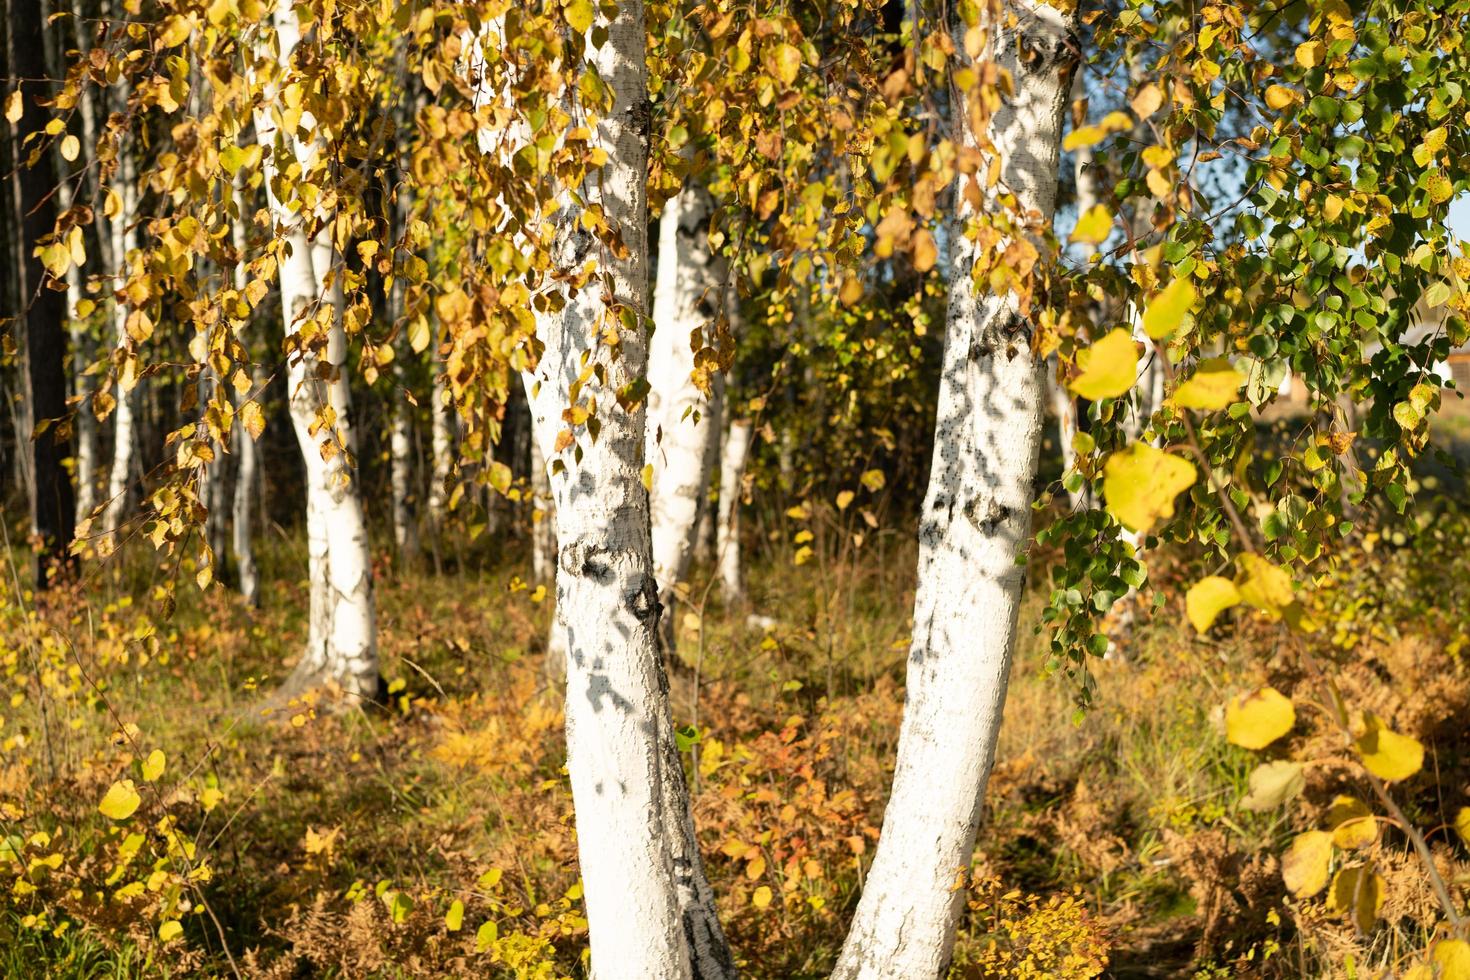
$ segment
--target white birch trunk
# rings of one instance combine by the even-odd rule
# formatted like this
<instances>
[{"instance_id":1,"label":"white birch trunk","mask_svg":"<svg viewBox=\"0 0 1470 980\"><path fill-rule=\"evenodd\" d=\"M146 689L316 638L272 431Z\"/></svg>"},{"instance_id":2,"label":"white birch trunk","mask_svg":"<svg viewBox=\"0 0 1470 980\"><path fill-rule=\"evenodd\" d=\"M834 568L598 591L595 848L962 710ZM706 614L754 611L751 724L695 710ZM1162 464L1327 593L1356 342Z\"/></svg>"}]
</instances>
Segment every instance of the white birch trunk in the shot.
<instances>
[{"instance_id":1,"label":"white birch trunk","mask_svg":"<svg viewBox=\"0 0 1470 980\"><path fill-rule=\"evenodd\" d=\"M674 635L672 610L677 584L687 578L693 554L698 515L709 484L708 451L709 433L719 425L714 405L692 381L695 362L691 335L712 323L723 286L717 260L709 247L707 229L714 205L707 191L693 184L667 202L659 222L659 259L653 306L654 331L649 344L646 456L653 468L650 501L654 566L661 604L665 607L665 639L671 643Z\"/></svg>"},{"instance_id":2,"label":"white birch trunk","mask_svg":"<svg viewBox=\"0 0 1470 980\"><path fill-rule=\"evenodd\" d=\"M397 388L393 395L390 429L391 491L391 510L395 544L401 562L409 563L417 559L419 544L413 502L413 409L408 400L407 393L410 381L407 368L412 351L405 334L400 334L394 360L394 376ZM396 324L400 322L404 311L404 286L401 278L395 277L390 298L390 319ZM398 208L401 225L407 208L406 191L400 187Z\"/></svg>"},{"instance_id":3,"label":"white birch trunk","mask_svg":"<svg viewBox=\"0 0 1470 980\"><path fill-rule=\"evenodd\" d=\"M107 503L102 526L109 535L115 533L123 522L128 507L136 439L136 396L121 380L115 392L116 404L113 414L113 451L107 489ZM115 267L115 288L122 288L127 272L127 254L133 243L133 233L130 228L137 202L136 175L131 148L124 142L119 146L117 178L121 210L109 223L111 250ZM129 340L126 329L127 307L115 300L111 308L116 347L125 347Z\"/></svg>"},{"instance_id":4,"label":"white birch trunk","mask_svg":"<svg viewBox=\"0 0 1470 980\"><path fill-rule=\"evenodd\" d=\"M719 473L724 431L728 426L728 404L725 397L726 379L722 373L713 378L709 410L711 422L705 427L704 456L705 487L699 496L698 516L693 538L692 562L702 565L708 564L715 553L717 520L714 492L710 485L712 477Z\"/></svg>"},{"instance_id":5,"label":"white birch trunk","mask_svg":"<svg viewBox=\"0 0 1470 980\"><path fill-rule=\"evenodd\" d=\"M345 372L346 340L337 314L337 288L329 284L334 257L328 228L309 240L302 216L296 215L277 198L272 186L280 160L292 158L305 169L311 165L318 149L279 131L270 110L276 86L266 85L266 108L256 112L256 137L266 151L267 196L274 222L286 231L291 254L281 260L279 279L286 338L299 336L302 326L324 304L331 307L326 354L329 380L318 378L319 356L305 349L288 357L287 372L290 415L306 467L310 597L309 632L306 651L285 688L289 691L332 682L350 696L375 699L379 683L370 553L353 454L350 402ZM284 73L300 35L290 0L279 0L271 16L276 30L277 64ZM336 423L312 432L313 423L329 407ZM315 121L304 115L300 128L310 132Z\"/></svg>"},{"instance_id":6,"label":"white birch trunk","mask_svg":"<svg viewBox=\"0 0 1470 980\"><path fill-rule=\"evenodd\" d=\"M453 447L454 435L447 376L441 370L434 377L431 401L431 475L427 498L427 509L430 525L436 535L442 533L447 512L448 488L453 462Z\"/></svg>"},{"instance_id":7,"label":"white birch trunk","mask_svg":"<svg viewBox=\"0 0 1470 980\"><path fill-rule=\"evenodd\" d=\"M543 454L555 460L561 407L568 403L569 387L581 372L584 352L607 369L605 382L589 381L603 425L595 442L582 433L580 461L567 451L551 481L558 523L558 611L568 641L566 711L568 753L594 975L603 978L689 978L693 973L675 883L674 854L666 830L664 779L672 777L662 759L658 732L672 729L657 645L659 608L652 566L647 494L642 484L645 420L642 405L624 410L612 393L644 373L648 351L642 331L623 332L616 359L603 345L592 346L603 313L602 288L594 285L573 296L558 316L544 317L537 331L546 347L535 375L526 378ZM591 144L608 152L609 161L589 185L629 250L625 260L610 257L580 226L574 197L564 193L556 218L555 258L562 269L578 268L595 253L619 303L642 309L647 286L646 181L648 130L643 9L640 0L624 0L611 22L598 14L608 39L598 48L588 45L588 56L615 95L612 110L598 122Z\"/></svg>"},{"instance_id":8,"label":"white birch trunk","mask_svg":"<svg viewBox=\"0 0 1470 980\"><path fill-rule=\"evenodd\" d=\"M917 980L946 977L1006 693L1024 573L1016 559L1027 547L1044 396L1042 366L1031 350L1029 334L1011 296L977 295L972 273L976 247L960 232L973 210L962 203L951 236L951 284L933 463L921 521L919 571L905 707L894 780L877 852L834 977ZM1016 15L1016 25L992 25L993 58L1015 78L1015 94L993 117L990 133L1002 159L1003 181L1024 209L1049 225L1054 211L1062 118L1074 55L1070 49L1070 22L1059 10L1021 0L1006 0L1001 16ZM976 145L966 117L957 112L956 139Z\"/></svg>"},{"instance_id":9,"label":"white birch trunk","mask_svg":"<svg viewBox=\"0 0 1470 980\"><path fill-rule=\"evenodd\" d=\"M716 550L719 576L723 593L727 600L736 601L744 598L744 593L740 536L740 511L742 491L742 477L752 437L752 423L747 420L731 420L724 436L721 457Z\"/></svg>"}]
</instances>

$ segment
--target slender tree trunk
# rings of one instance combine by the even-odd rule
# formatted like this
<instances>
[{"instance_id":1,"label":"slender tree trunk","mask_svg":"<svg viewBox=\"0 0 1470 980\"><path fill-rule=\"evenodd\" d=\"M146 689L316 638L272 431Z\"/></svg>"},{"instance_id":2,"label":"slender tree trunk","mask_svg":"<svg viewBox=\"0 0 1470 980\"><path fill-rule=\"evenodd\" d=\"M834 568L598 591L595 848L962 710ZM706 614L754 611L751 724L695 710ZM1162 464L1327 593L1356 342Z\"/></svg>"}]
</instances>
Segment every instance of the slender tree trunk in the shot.
<instances>
[{"instance_id":1,"label":"slender tree trunk","mask_svg":"<svg viewBox=\"0 0 1470 980\"><path fill-rule=\"evenodd\" d=\"M412 564L418 558L419 542L413 502L413 408L406 397L412 380L408 374L408 361L413 354L405 333L401 330L394 360L394 379L398 390L393 393L390 427L391 491L391 509L395 544L401 565ZM404 311L404 286L401 277L395 277L389 300L389 318L396 324L401 321ZM407 212L406 189L400 187L396 206L401 227Z\"/></svg>"},{"instance_id":2,"label":"slender tree trunk","mask_svg":"<svg viewBox=\"0 0 1470 980\"><path fill-rule=\"evenodd\" d=\"M371 562L350 424L351 406L345 372L346 342L339 316L339 287L330 284L334 257L329 228L320 215L305 217L294 214L271 191L274 161L293 154L304 170L314 164L317 148L279 131L271 112L276 85L267 84L266 107L256 112L255 127L259 143L272 152L267 155L267 195L273 220L286 231L290 254L282 259L279 278L286 338L297 338L305 321L315 316L327 329L325 380L317 372L323 355L306 348L293 351L288 358L287 378L290 415L306 467L310 597L309 630L306 650L285 688L288 692L324 683L337 684L349 695L375 700L379 685ZM299 25L288 0L279 0L272 16L278 40L279 68L284 71L299 40ZM330 407L336 423L312 432L313 424ZM304 223L313 220L323 226L310 238ZM300 127L309 133L315 121L304 115Z\"/></svg>"},{"instance_id":3,"label":"slender tree trunk","mask_svg":"<svg viewBox=\"0 0 1470 980\"><path fill-rule=\"evenodd\" d=\"M706 189L692 184L666 203L659 224L659 258L653 305L654 331L649 343L646 455L653 468L650 501L654 566L661 604L664 608L664 641L673 647L675 586L687 577L693 553L701 498L707 494L709 479L707 443L718 422L712 403L691 379L696 366L691 335L711 325L718 308L723 276L708 241L708 225L714 205Z\"/></svg>"},{"instance_id":4,"label":"slender tree trunk","mask_svg":"<svg viewBox=\"0 0 1470 980\"><path fill-rule=\"evenodd\" d=\"M721 588L727 600L736 601L744 599L744 589L740 535L740 515L742 491L742 477L753 433L752 423L748 420L731 420L723 439L723 448L721 456L716 551Z\"/></svg>"},{"instance_id":5,"label":"slender tree trunk","mask_svg":"<svg viewBox=\"0 0 1470 980\"><path fill-rule=\"evenodd\" d=\"M440 371L435 375L431 400L431 474L427 500L427 509L431 528L436 536L442 533L447 512L448 488L453 462L453 420L448 400L449 393L447 377Z\"/></svg>"},{"instance_id":6,"label":"slender tree trunk","mask_svg":"<svg viewBox=\"0 0 1470 980\"><path fill-rule=\"evenodd\" d=\"M137 378L127 375L119 378L113 415L113 456L109 473L104 528L110 535L121 527L127 513L134 466L134 457L137 440L136 421L137 396L133 393ZM136 173L130 144L125 140L119 145L117 179L121 210L110 222L111 248L114 264L115 287L120 289L127 277L127 254L133 243L133 233L130 228L137 204ZM112 306L113 327L116 346L120 351L130 343L126 327L128 311L124 304L114 299Z\"/></svg>"},{"instance_id":7,"label":"slender tree trunk","mask_svg":"<svg viewBox=\"0 0 1470 980\"><path fill-rule=\"evenodd\" d=\"M66 320L66 294L53 288L33 247L54 230L57 214L52 154L31 150L32 160L20 143L25 135L42 131L50 114L38 101L49 93L42 79L46 78L44 19L40 0L14 0L11 6L11 65L22 86L23 114L10 130L18 180L14 227L20 228L20 303L25 312L26 363L31 420L41 432L33 434L30 445L32 481L31 510L32 527L40 545L36 553L35 580L38 590L49 588L53 571L69 569L74 563L68 552L75 530L75 505L72 484L63 462L70 453L67 437Z\"/></svg>"},{"instance_id":8,"label":"slender tree trunk","mask_svg":"<svg viewBox=\"0 0 1470 980\"><path fill-rule=\"evenodd\" d=\"M252 389L246 393L235 392L237 421L232 430L232 450L237 462L232 507L232 543L240 592L251 606L259 605L259 577L254 554L252 533L255 489L259 471L259 448L256 441L239 421L239 411L248 396L261 397L265 379L263 369L258 365L252 365ZM232 242L238 257L232 278L235 289L242 295L248 283L248 270L245 262L248 246L248 238L244 215L248 212L243 169L235 176L235 189L240 215L232 223Z\"/></svg>"},{"instance_id":9,"label":"slender tree trunk","mask_svg":"<svg viewBox=\"0 0 1470 980\"><path fill-rule=\"evenodd\" d=\"M723 435L728 423L728 405L725 397L726 379L722 373L712 378L712 390L709 407L710 423L702 427L705 431L703 468L705 485L699 494L698 516L693 536L693 562L703 565L710 563L717 544L717 515L711 477L719 472Z\"/></svg>"},{"instance_id":10,"label":"slender tree trunk","mask_svg":"<svg viewBox=\"0 0 1470 980\"><path fill-rule=\"evenodd\" d=\"M946 977L1004 702L1024 574L1017 560L1029 542L1030 510L1043 414L1043 377L1014 296L977 295L972 271L978 258L974 243L961 233L973 206L962 202L951 235L951 282L932 471L921 520L919 571L906 701L894 781L879 843L852 926L833 977L918 980ZM1016 16L1016 25L992 24L992 56L1015 79L1015 94L995 113L989 132L1001 156L1004 182L1021 208L1049 225L1054 211L1062 117L1074 62L1069 17L1051 7L1006 0L1001 17ZM976 146L971 100L957 93L956 139ZM963 25L954 25L955 41L962 42Z\"/></svg>"}]
</instances>

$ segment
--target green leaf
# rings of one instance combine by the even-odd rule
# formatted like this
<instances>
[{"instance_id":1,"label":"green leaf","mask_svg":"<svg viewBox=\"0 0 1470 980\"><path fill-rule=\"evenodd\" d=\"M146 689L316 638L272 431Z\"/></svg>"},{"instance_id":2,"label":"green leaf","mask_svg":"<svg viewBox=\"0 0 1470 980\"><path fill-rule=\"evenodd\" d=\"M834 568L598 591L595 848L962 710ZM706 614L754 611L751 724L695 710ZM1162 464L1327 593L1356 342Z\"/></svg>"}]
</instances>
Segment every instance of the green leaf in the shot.
<instances>
[{"instance_id":1,"label":"green leaf","mask_svg":"<svg viewBox=\"0 0 1470 980\"><path fill-rule=\"evenodd\" d=\"M464 908L463 904L460 900L456 899L452 903L445 917L445 923L446 929L450 932L458 932L462 927L464 912Z\"/></svg>"},{"instance_id":2,"label":"green leaf","mask_svg":"<svg viewBox=\"0 0 1470 980\"><path fill-rule=\"evenodd\" d=\"M495 944L498 939L498 927L494 921L487 921L478 928L476 936L476 952L488 952Z\"/></svg>"},{"instance_id":3,"label":"green leaf","mask_svg":"<svg viewBox=\"0 0 1470 980\"><path fill-rule=\"evenodd\" d=\"M1112 331L1076 356L1081 372L1068 386L1075 394L1092 401L1119 396L1129 390L1137 381L1138 352L1135 342L1127 331L1120 328Z\"/></svg>"}]
</instances>

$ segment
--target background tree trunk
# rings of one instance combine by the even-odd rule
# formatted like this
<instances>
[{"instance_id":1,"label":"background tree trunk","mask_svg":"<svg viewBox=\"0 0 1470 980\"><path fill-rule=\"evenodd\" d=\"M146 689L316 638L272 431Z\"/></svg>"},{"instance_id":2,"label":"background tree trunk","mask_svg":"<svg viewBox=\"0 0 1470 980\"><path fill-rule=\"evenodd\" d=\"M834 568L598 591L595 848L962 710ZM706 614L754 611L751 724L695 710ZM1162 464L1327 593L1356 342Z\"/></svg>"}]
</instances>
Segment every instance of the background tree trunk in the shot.
<instances>
[{"instance_id":1,"label":"background tree trunk","mask_svg":"<svg viewBox=\"0 0 1470 980\"><path fill-rule=\"evenodd\" d=\"M57 215L56 182L52 155L33 146L29 153L20 144L25 135L42 131L51 115L38 101L47 95L43 9L40 0L13 0L11 7L11 67L22 88L23 113L11 129L17 183L15 225L20 231L18 300L25 313L26 362L30 419L40 434L20 432L17 437L30 436L32 529L40 540L36 554L35 581L38 590L50 587L52 571L69 568L75 563L68 553L75 529L75 503L71 481L63 462L70 453L67 437L66 294L51 287L40 259L33 254L37 242L54 231Z\"/></svg>"},{"instance_id":2,"label":"background tree trunk","mask_svg":"<svg viewBox=\"0 0 1470 980\"><path fill-rule=\"evenodd\" d=\"M705 189L692 184L666 203L659 224L659 258L653 305L654 330L649 344L646 458L653 465L650 499L654 569L664 614L664 641L673 650L675 586L687 577L693 553L701 498L707 495L709 478L707 445L710 431L719 425L712 403L691 379L695 366L691 334L713 324L723 283L717 260L709 247L707 231L714 203Z\"/></svg>"},{"instance_id":3,"label":"background tree trunk","mask_svg":"<svg viewBox=\"0 0 1470 980\"><path fill-rule=\"evenodd\" d=\"M963 203L952 227L949 303L931 478L921 517L919 571L906 697L894 782L877 850L847 941L833 975L837 978L939 978L946 977L1007 688L1024 572L1015 560L1027 547L1044 396L1042 372L1013 296L976 295L974 243L962 234L974 206ZM1052 7L1008 0L1001 16L1016 15L1016 25L993 25L992 57L1015 78L1015 95L996 112L989 131L1003 162L1003 184L1017 195L1019 207L1049 226L1054 210L1063 109L1075 60L1068 17ZM955 139L976 146L968 99L959 94ZM951 27L961 49L964 25Z\"/></svg>"},{"instance_id":4,"label":"background tree trunk","mask_svg":"<svg viewBox=\"0 0 1470 980\"><path fill-rule=\"evenodd\" d=\"M744 590L740 536L740 514L742 490L742 476L753 433L752 422L743 420L731 420L723 439L723 448L721 453L716 552L722 592L728 601L744 600Z\"/></svg>"},{"instance_id":5,"label":"background tree trunk","mask_svg":"<svg viewBox=\"0 0 1470 980\"><path fill-rule=\"evenodd\" d=\"M107 490L107 504L104 514L104 530L112 535L121 527L127 513L134 468L135 447L137 443L136 420L137 397L132 389L136 379L124 376L119 378L113 415L113 451ZM129 140L121 139L118 148L117 190L121 203L120 212L109 222L110 244L114 265L114 289L121 288L127 277L127 254L133 243L133 233L130 227L137 205L136 172ZM128 311L123 303L114 299L112 306L113 331L117 350L125 349L129 341L126 326Z\"/></svg>"}]
</instances>

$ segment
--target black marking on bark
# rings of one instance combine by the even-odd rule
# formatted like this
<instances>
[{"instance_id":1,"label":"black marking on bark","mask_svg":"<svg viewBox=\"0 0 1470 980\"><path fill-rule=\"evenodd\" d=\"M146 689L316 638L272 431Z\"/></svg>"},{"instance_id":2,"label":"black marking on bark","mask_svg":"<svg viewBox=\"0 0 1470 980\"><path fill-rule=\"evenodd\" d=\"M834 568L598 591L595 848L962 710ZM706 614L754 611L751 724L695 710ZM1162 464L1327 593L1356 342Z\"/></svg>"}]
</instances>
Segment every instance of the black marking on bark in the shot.
<instances>
[{"instance_id":1,"label":"black marking on bark","mask_svg":"<svg viewBox=\"0 0 1470 980\"><path fill-rule=\"evenodd\" d=\"M1010 509L999 504L991 497L984 495L977 495L966 502L963 512L966 518L976 529L986 533L992 533L999 524L1010 517Z\"/></svg>"},{"instance_id":2,"label":"black marking on bark","mask_svg":"<svg viewBox=\"0 0 1470 980\"><path fill-rule=\"evenodd\" d=\"M652 102L646 98L629 107L626 113L630 125L645 143L648 139L650 132L652 112Z\"/></svg>"},{"instance_id":3,"label":"black marking on bark","mask_svg":"<svg viewBox=\"0 0 1470 980\"><path fill-rule=\"evenodd\" d=\"M575 541L570 543L561 550L560 557L561 568L570 576L584 577L600 583L606 583L612 576L611 553L606 547L581 541Z\"/></svg>"},{"instance_id":4,"label":"black marking on bark","mask_svg":"<svg viewBox=\"0 0 1470 980\"><path fill-rule=\"evenodd\" d=\"M636 585L625 594L626 605L635 617L642 623L656 623L663 608L658 598L656 585L652 575L643 574Z\"/></svg>"}]
</instances>

